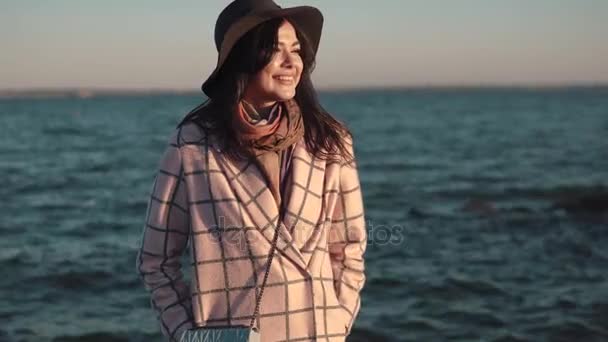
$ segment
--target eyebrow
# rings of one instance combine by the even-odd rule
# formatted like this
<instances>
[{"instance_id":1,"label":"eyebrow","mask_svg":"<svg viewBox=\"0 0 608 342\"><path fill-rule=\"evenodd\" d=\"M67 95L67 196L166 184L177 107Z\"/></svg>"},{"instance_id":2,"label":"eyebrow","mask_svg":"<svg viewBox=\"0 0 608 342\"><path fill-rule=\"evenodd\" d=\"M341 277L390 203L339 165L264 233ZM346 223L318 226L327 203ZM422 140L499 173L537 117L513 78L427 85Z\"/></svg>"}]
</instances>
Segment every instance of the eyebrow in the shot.
<instances>
[{"instance_id":1,"label":"eyebrow","mask_svg":"<svg viewBox=\"0 0 608 342\"><path fill-rule=\"evenodd\" d=\"M297 41L293 43L292 46L292 47L301 45L299 41ZM283 42L279 42L278 45L287 45Z\"/></svg>"}]
</instances>

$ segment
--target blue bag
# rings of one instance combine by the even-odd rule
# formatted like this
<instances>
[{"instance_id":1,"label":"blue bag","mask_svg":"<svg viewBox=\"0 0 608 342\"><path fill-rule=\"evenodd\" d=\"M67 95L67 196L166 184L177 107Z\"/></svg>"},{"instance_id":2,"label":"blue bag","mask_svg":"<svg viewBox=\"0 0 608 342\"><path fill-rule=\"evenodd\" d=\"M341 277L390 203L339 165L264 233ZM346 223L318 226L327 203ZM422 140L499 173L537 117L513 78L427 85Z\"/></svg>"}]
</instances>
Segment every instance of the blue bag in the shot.
<instances>
[{"instance_id":1,"label":"blue bag","mask_svg":"<svg viewBox=\"0 0 608 342\"><path fill-rule=\"evenodd\" d=\"M187 330L183 333L180 342L260 342L260 335L255 328L243 325L238 326L216 327L200 327Z\"/></svg>"}]
</instances>

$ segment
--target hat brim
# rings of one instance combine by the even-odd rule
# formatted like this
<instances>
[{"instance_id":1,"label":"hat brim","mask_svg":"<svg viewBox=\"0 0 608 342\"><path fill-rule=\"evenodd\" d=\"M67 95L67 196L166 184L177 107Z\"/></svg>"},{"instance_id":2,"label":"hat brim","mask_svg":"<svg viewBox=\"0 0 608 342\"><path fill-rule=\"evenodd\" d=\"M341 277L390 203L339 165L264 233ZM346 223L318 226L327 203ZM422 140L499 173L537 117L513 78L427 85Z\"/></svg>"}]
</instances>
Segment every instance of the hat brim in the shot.
<instances>
[{"instance_id":1,"label":"hat brim","mask_svg":"<svg viewBox=\"0 0 608 342\"><path fill-rule=\"evenodd\" d=\"M211 88L217 80L218 73L234 46L242 36L258 25L269 20L279 17L286 17L304 37L310 45L315 55L318 51L324 19L322 14L317 8L310 6L298 6L289 8L271 10L255 14L247 15L240 19L231 26L225 35L222 44L218 53L217 65L211 74L202 85L202 91L209 96Z\"/></svg>"}]
</instances>

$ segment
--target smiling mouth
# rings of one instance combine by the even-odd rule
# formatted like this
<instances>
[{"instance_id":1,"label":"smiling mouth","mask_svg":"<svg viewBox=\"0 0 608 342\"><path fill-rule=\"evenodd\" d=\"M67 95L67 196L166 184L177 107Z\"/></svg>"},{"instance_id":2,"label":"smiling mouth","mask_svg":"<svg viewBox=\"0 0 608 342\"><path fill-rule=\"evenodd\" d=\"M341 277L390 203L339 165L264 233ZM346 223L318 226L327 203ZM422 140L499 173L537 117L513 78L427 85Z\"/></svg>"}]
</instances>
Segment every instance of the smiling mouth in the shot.
<instances>
[{"instance_id":1,"label":"smiling mouth","mask_svg":"<svg viewBox=\"0 0 608 342\"><path fill-rule=\"evenodd\" d=\"M273 79L277 80L281 83L286 84L290 84L294 83L295 79L293 76L274 76Z\"/></svg>"}]
</instances>

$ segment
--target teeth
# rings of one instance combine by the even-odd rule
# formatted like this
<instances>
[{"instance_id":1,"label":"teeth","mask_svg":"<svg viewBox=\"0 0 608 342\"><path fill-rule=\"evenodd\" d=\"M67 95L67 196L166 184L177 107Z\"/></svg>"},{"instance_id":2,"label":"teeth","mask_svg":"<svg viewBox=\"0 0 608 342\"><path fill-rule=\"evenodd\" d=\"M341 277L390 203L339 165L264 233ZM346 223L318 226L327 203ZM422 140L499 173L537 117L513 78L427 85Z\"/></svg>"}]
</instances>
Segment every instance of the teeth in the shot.
<instances>
[{"instance_id":1,"label":"teeth","mask_svg":"<svg viewBox=\"0 0 608 342\"><path fill-rule=\"evenodd\" d=\"M293 77L291 76L275 76L276 79L283 81L293 81Z\"/></svg>"}]
</instances>

